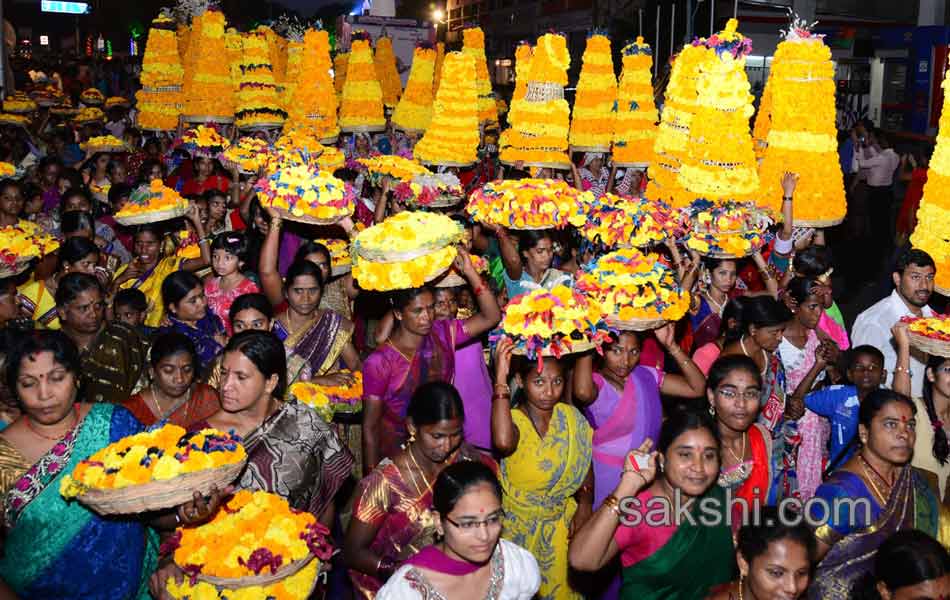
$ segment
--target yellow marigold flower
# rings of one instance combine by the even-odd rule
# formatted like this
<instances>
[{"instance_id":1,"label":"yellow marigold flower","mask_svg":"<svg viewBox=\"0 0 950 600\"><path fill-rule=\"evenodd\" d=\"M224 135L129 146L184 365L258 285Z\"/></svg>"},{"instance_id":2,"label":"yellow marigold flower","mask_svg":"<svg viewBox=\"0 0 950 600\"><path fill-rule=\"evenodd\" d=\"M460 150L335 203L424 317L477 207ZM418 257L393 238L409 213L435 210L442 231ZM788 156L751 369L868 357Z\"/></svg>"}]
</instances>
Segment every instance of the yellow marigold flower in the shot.
<instances>
[{"instance_id":1,"label":"yellow marigold flower","mask_svg":"<svg viewBox=\"0 0 950 600\"><path fill-rule=\"evenodd\" d=\"M432 118L433 106L433 80L436 56L436 52L429 48L417 47L414 51L411 68L404 93L392 116L392 121L395 126L408 131L424 131L428 126Z\"/></svg>"},{"instance_id":2,"label":"yellow marigold flower","mask_svg":"<svg viewBox=\"0 0 950 600\"><path fill-rule=\"evenodd\" d=\"M479 138L477 106L477 93L474 58L457 52L447 54L443 64L443 80L436 95L432 121L423 136L415 146L414 155L421 163L429 164L468 165L476 161Z\"/></svg>"}]
</instances>

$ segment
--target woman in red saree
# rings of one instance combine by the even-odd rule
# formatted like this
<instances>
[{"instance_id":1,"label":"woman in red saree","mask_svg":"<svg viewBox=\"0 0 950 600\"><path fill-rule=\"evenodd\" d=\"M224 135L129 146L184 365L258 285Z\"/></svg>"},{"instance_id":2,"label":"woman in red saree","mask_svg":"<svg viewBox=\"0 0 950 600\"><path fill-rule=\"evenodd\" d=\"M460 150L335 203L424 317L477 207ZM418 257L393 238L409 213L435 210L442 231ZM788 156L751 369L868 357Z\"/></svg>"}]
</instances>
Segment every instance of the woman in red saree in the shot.
<instances>
[{"instance_id":1,"label":"woman in red saree","mask_svg":"<svg viewBox=\"0 0 950 600\"><path fill-rule=\"evenodd\" d=\"M734 516L733 525L737 529L742 523L743 509L750 511L756 501L761 505L766 505L772 480L772 441L767 429L756 421L759 411L762 382L761 374L752 358L740 355L729 355L716 360L710 368L707 381L707 393L710 413L714 416L721 443L721 458L718 485L731 493L733 499L743 501L732 506Z\"/></svg>"}]
</instances>

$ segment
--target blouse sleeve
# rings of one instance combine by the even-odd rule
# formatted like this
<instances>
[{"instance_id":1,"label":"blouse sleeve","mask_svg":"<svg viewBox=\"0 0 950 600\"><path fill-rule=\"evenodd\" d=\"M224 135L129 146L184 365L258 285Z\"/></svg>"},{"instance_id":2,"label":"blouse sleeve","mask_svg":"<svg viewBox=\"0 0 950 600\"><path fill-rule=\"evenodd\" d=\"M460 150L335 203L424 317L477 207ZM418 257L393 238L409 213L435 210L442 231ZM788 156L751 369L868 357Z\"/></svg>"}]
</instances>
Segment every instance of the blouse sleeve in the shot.
<instances>
[{"instance_id":1,"label":"blouse sleeve","mask_svg":"<svg viewBox=\"0 0 950 600\"><path fill-rule=\"evenodd\" d=\"M355 492L352 513L355 518L368 525L376 527L380 526L391 508L390 487L380 467L378 467L360 481Z\"/></svg>"},{"instance_id":2,"label":"blouse sleeve","mask_svg":"<svg viewBox=\"0 0 950 600\"><path fill-rule=\"evenodd\" d=\"M505 591L513 594L508 596L520 600L531 600L539 590L541 582L539 566L535 557L529 551L514 543L501 538L500 542L505 560Z\"/></svg>"},{"instance_id":3,"label":"blouse sleeve","mask_svg":"<svg viewBox=\"0 0 950 600\"><path fill-rule=\"evenodd\" d=\"M363 364L363 392L364 398L375 397L381 399L385 397L388 378L383 356L377 351L371 354Z\"/></svg>"}]
</instances>

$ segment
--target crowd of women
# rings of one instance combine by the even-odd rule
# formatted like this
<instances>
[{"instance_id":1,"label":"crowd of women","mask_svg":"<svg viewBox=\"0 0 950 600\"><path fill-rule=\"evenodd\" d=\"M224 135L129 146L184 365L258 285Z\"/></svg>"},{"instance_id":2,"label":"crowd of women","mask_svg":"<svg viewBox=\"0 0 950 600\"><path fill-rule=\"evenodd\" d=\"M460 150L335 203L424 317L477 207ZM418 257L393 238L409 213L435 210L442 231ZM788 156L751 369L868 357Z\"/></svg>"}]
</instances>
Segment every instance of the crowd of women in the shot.
<instances>
[{"instance_id":1,"label":"crowd of women","mask_svg":"<svg viewBox=\"0 0 950 600\"><path fill-rule=\"evenodd\" d=\"M648 333L614 332L601 350L527 361L504 335L484 351L509 299L532 289L572 283L575 270L598 251L566 231L519 232L481 227L453 210L467 234L454 266L467 283L456 288L416 288L383 295L363 292L350 275L334 273L331 253L317 236L342 239L405 208L352 160L336 174L354 185L360 196L356 213L329 231L286 222L256 199L251 178L125 130L133 154L77 154L73 142L99 133L91 126L42 138L43 159L21 179L0 181L0 227L31 220L62 240L59 250L19 276L0 279L0 419L0 486L3 520L0 598L164 598L167 579L184 577L159 545L176 527L203 524L236 489L267 490L320 519L332 532L338 553L315 598L627 598L631 599L934 598L950 596L950 492L950 359L923 356L911 347L903 315L929 315L935 265L926 253L908 247L893 267L893 292L860 315L849 332L834 299L831 256L820 233L793 230L795 175L783 177L785 224L771 233L764 251L745 260L713 259L659 249L660 259L675 264L694 300L688 316ZM164 512L108 519L60 496L59 482L79 461L124 436L167 421L193 430L210 426L241 435L250 459L233 485ZM185 219L127 229L114 220L134 186L159 177L191 200ZM362 371L363 416L328 422L286 392L294 381L347 386ZM643 174L604 165L604 157L590 154L565 175L540 170L534 177L564 177L582 189L636 194ZM382 147L411 154L411 141L389 132L380 141L360 134L341 143L349 159L369 156ZM489 142L480 164L459 174L471 190L489 177L524 178L524 169L500 166ZM23 133L6 129L0 143L15 156ZM487 258L489 275L476 271L471 255Z\"/></svg>"}]
</instances>

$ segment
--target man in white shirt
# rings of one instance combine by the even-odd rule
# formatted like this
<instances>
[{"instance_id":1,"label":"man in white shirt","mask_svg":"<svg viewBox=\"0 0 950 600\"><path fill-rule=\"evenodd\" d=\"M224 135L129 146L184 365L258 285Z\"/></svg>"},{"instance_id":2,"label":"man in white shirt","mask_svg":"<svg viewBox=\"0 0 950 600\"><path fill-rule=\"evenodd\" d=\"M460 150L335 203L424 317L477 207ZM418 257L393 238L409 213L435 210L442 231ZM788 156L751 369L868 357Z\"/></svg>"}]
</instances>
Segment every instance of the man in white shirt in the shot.
<instances>
[{"instance_id":1,"label":"man in white shirt","mask_svg":"<svg viewBox=\"0 0 950 600\"><path fill-rule=\"evenodd\" d=\"M855 153L855 162L862 172L866 172L866 181L868 196L868 208L873 246L879 252L878 256L889 256L892 248L893 238L891 228L894 198L893 187L894 174L900 163L900 157L891 147L886 136L878 130L873 134L867 143L860 144Z\"/></svg>"},{"instance_id":2,"label":"man in white shirt","mask_svg":"<svg viewBox=\"0 0 950 600\"><path fill-rule=\"evenodd\" d=\"M885 359L884 369L891 374L891 386L896 365L896 349L890 329L904 316L933 316L934 312L927 304L933 291L936 268L932 256L921 250L912 248L901 253L892 276L895 288L891 295L881 300L860 314L855 321L852 331L852 347L868 344L881 350ZM914 348L911 352L910 366L913 396L920 397L922 390L927 356Z\"/></svg>"}]
</instances>

